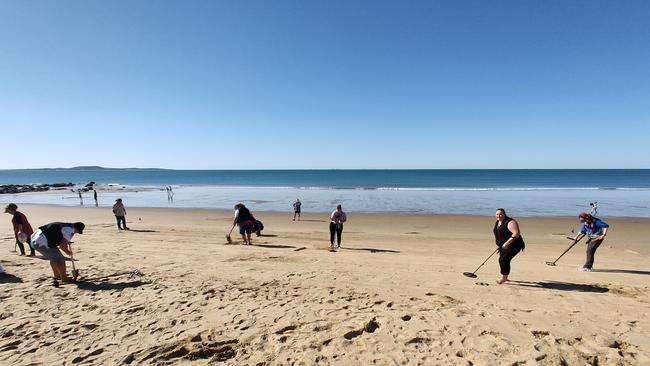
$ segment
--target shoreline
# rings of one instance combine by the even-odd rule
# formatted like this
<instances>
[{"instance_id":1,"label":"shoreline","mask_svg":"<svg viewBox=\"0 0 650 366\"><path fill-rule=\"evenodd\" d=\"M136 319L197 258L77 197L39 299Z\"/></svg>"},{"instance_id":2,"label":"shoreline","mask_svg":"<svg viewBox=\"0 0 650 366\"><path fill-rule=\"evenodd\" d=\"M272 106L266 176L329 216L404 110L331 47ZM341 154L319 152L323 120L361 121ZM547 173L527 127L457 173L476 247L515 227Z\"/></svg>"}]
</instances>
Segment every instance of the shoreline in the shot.
<instances>
[{"instance_id":1,"label":"shoreline","mask_svg":"<svg viewBox=\"0 0 650 366\"><path fill-rule=\"evenodd\" d=\"M98 190L98 202L101 207L112 206L116 198L122 198L128 207L174 207L230 210L235 203L242 202L254 211L275 212L286 212L291 210L291 204L298 197L302 200L304 209L313 212L329 213L340 202L345 210L352 212L427 215L431 214L492 216L496 207L505 207L513 217L572 217L582 211L590 211L589 202L600 201L599 217L610 218L650 218L650 191L606 191L596 194L582 192L554 191L545 192L507 191L481 192L477 191L412 191L318 190L308 191L267 189L225 188L215 187L178 187L174 189L174 195L170 196L161 188L140 190L122 189ZM0 196L0 204L14 203L49 204L72 207L79 206L78 193L66 190L56 190L44 194L34 193ZM93 192L87 192L81 195L84 206L94 206Z\"/></svg>"},{"instance_id":2,"label":"shoreline","mask_svg":"<svg viewBox=\"0 0 650 366\"><path fill-rule=\"evenodd\" d=\"M374 216L393 216L402 217L405 215L410 215L418 217L436 217L481 218L492 217L488 215L472 214L442 213L436 213L405 211L378 212L368 211L350 211L344 210L347 214ZM189 211L194 211L222 213L234 213L233 209L210 208L198 207L161 207L139 206L128 206L127 211L132 209L145 210L152 210ZM53 207L71 209L110 209L113 204L95 206L92 203L87 205L70 205L42 203L15 203L21 207ZM646 217L624 216L615 216L609 217L600 215L595 216L610 221L636 221L641 220L650 224L650 218ZM580 211L576 211L576 216L521 216L512 218L530 219L567 220L575 220L577 223L577 218ZM293 211L261 210L251 209L252 205L247 205L254 215L258 212L264 214L293 216ZM304 212L303 210L303 215L323 215L328 216L332 211L316 211ZM73 199L77 197L71 197L68 199Z\"/></svg>"}]
</instances>

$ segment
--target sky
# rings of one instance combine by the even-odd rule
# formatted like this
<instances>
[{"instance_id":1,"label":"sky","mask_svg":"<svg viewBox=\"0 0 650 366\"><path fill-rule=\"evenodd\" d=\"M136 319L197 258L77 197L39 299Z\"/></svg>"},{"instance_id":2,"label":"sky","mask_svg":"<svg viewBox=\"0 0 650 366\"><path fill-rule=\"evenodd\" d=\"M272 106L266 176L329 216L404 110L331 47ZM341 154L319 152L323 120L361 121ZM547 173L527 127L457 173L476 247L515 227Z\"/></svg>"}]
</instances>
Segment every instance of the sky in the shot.
<instances>
[{"instance_id":1,"label":"sky","mask_svg":"<svg viewBox=\"0 0 650 366\"><path fill-rule=\"evenodd\" d=\"M451 1L319 1L297 0L182 1L2 0L0 6L0 124L5 145L0 169L69 167L85 165L182 169L351 169L594 168L650 168L650 1Z\"/></svg>"}]
</instances>

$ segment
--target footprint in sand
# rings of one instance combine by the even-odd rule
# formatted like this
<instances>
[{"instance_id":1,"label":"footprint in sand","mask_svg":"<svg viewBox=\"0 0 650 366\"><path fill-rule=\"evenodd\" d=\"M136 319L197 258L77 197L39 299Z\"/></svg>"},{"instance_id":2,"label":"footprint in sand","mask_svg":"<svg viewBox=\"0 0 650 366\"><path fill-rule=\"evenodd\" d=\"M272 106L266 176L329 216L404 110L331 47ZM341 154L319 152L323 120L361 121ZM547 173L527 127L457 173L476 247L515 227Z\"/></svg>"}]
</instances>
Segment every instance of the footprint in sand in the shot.
<instances>
[{"instance_id":1,"label":"footprint in sand","mask_svg":"<svg viewBox=\"0 0 650 366\"><path fill-rule=\"evenodd\" d=\"M184 341L178 341L171 344L155 346L146 350L142 350L134 352L128 355L122 360L121 364L142 363L150 359L155 364L170 364L177 363L181 360L197 361L198 360L208 360L208 364L225 361L234 358L237 354L237 347L240 342L236 339L232 339L220 341L215 339L213 334L199 334Z\"/></svg>"}]
</instances>

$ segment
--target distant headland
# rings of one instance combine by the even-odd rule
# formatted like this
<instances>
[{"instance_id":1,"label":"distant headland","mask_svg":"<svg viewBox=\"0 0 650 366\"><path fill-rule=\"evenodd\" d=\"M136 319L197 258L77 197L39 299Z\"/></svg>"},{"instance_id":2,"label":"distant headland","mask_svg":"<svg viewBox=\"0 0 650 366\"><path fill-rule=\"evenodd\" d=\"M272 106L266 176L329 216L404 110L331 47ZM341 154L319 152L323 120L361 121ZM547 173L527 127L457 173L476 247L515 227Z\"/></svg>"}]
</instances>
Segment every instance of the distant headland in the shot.
<instances>
[{"instance_id":1,"label":"distant headland","mask_svg":"<svg viewBox=\"0 0 650 366\"><path fill-rule=\"evenodd\" d=\"M64 167L50 168L39 168L17 169L10 169L13 170L66 170L87 171L122 170L159 170L161 171L170 169L158 168L115 168L111 167L93 166L74 166L76 167L62 168Z\"/></svg>"}]
</instances>

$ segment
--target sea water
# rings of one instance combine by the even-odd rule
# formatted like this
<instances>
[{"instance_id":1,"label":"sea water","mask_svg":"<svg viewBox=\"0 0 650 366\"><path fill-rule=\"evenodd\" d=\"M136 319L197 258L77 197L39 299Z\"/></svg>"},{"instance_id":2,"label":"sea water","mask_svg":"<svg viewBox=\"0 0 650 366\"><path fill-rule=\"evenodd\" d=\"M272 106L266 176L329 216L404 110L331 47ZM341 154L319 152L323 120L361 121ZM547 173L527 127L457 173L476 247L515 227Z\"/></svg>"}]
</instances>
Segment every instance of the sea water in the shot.
<instances>
[{"instance_id":1,"label":"sea water","mask_svg":"<svg viewBox=\"0 0 650 366\"><path fill-rule=\"evenodd\" d=\"M150 169L40 169L36 170L0 170L0 184L25 184L70 182L76 185L75 189L93 181L100 187L111 190L99 193L99 206L111 206L116 198L123 198L126 207L171 207L221 209L231 209L236 202L243 202L254 211L292 211L291 203L298 197L303 203L303 212L330 212L339 203L349 212L492 215L497 207L504 207L511 216L576 216L579 211L589 211L591 202L598 202L598 215L604 217L650 217L650 170L641 169L587 170L300 170L175 170ZM55 204L71 206L81 205L77 193L70 189L54 193L21 195L0 195L0 202ZM83 205L95 206L91 191L83 194ZM173 198L167 192L165 186L172 186Z\"/></svg>"}]
</instances>

